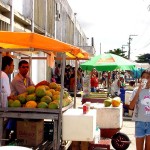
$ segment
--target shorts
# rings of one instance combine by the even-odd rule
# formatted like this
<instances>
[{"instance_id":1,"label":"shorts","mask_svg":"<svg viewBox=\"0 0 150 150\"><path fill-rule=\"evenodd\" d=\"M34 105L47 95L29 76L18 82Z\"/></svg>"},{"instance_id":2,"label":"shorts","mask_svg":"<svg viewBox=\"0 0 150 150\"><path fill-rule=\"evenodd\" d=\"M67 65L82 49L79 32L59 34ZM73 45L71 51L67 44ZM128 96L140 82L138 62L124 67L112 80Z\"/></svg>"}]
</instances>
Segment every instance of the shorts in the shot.
<instances>
[{"instance_id":1,"label":"shorts","mask_svg":"<svg viewBox=\"0 0 150 150\"><path fill-rule=\"evenodd\" d=\"M143 137L150 135L150 122L146 122L136 121L135 124L135 137L140 137L138 138Z\"/></svg>"}]
</instances>

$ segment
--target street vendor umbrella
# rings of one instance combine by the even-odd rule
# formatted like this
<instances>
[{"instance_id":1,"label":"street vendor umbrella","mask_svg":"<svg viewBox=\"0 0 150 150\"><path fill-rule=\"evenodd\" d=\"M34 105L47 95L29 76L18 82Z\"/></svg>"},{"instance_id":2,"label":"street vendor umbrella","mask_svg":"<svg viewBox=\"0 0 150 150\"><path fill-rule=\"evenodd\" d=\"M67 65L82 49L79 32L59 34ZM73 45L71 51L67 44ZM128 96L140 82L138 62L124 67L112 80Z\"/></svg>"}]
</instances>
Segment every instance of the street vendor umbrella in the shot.
<instances>
[{"instance_id":1,"label":"street vendor umbrella","mask_svg":"<svg viewBox=\"0 0 150 150\"><path fill-rule=\"evenodd\" d=\"M87 70L91 71L94 68L96 68L97 71L111 71L119 69L120 70L132 70L135 66L136 65L132 62L120 56L114 54L108 53L104 54L98 55L92 58L92 59L85 62L80 65L80 66L83 70Z\"/></svg>"}]
</instances>

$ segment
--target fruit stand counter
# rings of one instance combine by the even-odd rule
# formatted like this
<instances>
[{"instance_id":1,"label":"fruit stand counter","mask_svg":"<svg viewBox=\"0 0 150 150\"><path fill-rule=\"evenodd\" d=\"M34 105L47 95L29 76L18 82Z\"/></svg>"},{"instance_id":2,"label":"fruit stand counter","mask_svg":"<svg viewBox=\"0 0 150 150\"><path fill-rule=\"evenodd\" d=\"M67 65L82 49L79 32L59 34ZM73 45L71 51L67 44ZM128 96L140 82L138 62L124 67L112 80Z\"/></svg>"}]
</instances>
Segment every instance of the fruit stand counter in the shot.
<instances>
[{"instance_id":1,"label":"fruit stand counter","mask_svg":"<svg viewBox=\"0 0 150 150\"><path fill-rule=\"evenodd\" d=\"M87 103L85 102L98 103L103 103L106 98L107 98L108 92L91 92L89 95L83 96L82 100L82 104Z\"/></svg>"},{"instance_id":2,"label":"fruit stand counter","mask_svg":"<svg viewBox=\"0 0 150 150\"><path fill-rule=\"evenodd\" d=\"M92 103L91 106L92 108L97 110L97 115L96 122L97 126L99 126L101 130L101 135L102 137L111 138L113 135L114 134L122 128L123 122L123 106L121 103L119 107L115 107L109 106L110 107L105 107L104 104L100 103Z\"/></svg>"},{"instance_id":3,"label":"fruit stand counter","mask_svg":"<svg viewBox=\"0 0 150 150\"><path fill-rule=\"evenodd\" d=\"M105 108L104 103L91 103L90 106L90 111L94 109L96 110L96 124L99 128L100 126L101 132L101 136L105 138L111 138L113 135L114 134L119 131L122 127L123 123L123 107L122 103L117 107L113 107L112 105L108 107L106 107ZM83 105L81 106L78 107L82 109Z\"/></svg>"},{"instance_id":4,"label":"fruit stand counter","mask_svg":"<svg viewBox=\"0 0 150 150\"><path fill-rule=\"evenodd\" d=\"M37 108L33 109L27 108L0 108L0 139L3 139L3 124L4 118L10 118L27 119L49 119L54 120L54 129L53 134L54 132L52 146L54 150L58 150L60 146L58 141L59 140L61 139L58 139L59 135L58 130L58 123L60 115L60 111L64 112L65 111L73 106L73 102L69 105L65 107L61 109L63 110L58 109L54 109L50 110L50 109ZM0 144L1 146L1 141Z\"/></svg>"}]
</instances>

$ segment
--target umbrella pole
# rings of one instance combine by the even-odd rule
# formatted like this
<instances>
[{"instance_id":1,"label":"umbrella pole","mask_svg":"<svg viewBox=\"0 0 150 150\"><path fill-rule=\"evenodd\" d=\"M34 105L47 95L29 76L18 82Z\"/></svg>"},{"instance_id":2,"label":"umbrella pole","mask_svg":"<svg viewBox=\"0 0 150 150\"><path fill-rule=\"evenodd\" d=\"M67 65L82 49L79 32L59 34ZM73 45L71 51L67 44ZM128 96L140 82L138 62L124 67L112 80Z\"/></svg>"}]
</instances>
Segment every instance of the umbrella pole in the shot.
<instances>
[{"instance_id":1,"label":"umbrella pole","mask_svg":"<svg viewBox=\"0 0 150 150\"><path fill-rule=\"evenodd\" d=\"M75 61L75 79L74 92L74 108L76 108L76 101L77 87L77 58Z\"/></svg>"}]
</instances>

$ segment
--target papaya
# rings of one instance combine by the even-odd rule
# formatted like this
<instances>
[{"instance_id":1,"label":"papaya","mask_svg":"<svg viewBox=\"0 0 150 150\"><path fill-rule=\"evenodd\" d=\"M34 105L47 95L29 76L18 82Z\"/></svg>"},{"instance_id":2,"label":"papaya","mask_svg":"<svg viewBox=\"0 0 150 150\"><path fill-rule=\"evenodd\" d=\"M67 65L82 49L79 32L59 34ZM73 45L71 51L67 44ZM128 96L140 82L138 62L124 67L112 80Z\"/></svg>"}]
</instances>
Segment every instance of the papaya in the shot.
<instances>
[{"instance_id":1,"label":"papaya","mask_svg":"<svg viewBox=\"0 0 150 150\"><path fill-rule=\"evenodd\" d=\"M13 107L21 107L21 104L19 100L14 100L11 104L10 106Z\"/></svg>"},{"instance_id":2,"label":"papaya","mask_svg":"<svg viewBox=\"0 0 150 150\"><path fill-rule=\"evenodd\" d=\"M51 89L48 87L50 86L44 85L46 90L47 90Z\"/></svg>"},{"instance_id":3,"label":"papaya","mask_svg":"<svg viewBox=\"0 0 150 150\"><path fill-rule=\"evenodd\" d=\"M33 94L28 95L27 94L26 101L31 101L32 100L36 101L36 97L35 93L31 93Z\"/></svg>"},{"instance_id":4,"label":"papaya","mask_svg":"<svg viewBox=\"0 0 150 150\"><path fill-rule=\"evenodd\" d=\"M49 89L48 92L49 90L52 94L53 96L55 92L55 90L53 89Z\"/></svg>"},{"instance_id":5,"label":"papaya","mask_svg":"<svg viewBox=\"0 0 150 150\"><path fill-rule=\"evenodd\" d=\"M53 95L52 98L53 101L56 100L60 101L60 95Z\"/></svg>"},{"instance_id":6,"label":"papaya","mask_svg":"<svg viewBox=\"0 0 150 150\"><path fill-rule=\"evenodd\" d=\"M115 107L119 107L121 102L121 101L120 97L114 97L112 100L112 106Z\"/></svg>"},{"instance_id":7,"label":"papaya","mask_svg":"<svg viewBox=\"0 0 150 150\"><path fill-rule=\"evenodd\" d=\"M44 85L40 86L38 86L35 91L36 95L36 96L41 97L45 96L46 94L46 90Z\"/></svg>"},{"instance_id":8,"label":"papaya","mask_svg":"<svg viewBox=\"0 0 150 150\"><path fill-rule=\"evenodd\" d=\"M26 88L27 93L30 94L34 93L35 91L35 86L30 86Z\"/></svg>"},{"instance_id":9,"label":"papaya","mask_svg":"<svg viewBox=\"0 0 150 150\"><path fill-rule=\"evenodd\" d=\"M16 97L20 100L21 104L25 104L26 102L27 92L20 94Z\"/></svg>"},{"instance_id":10,"label":"papaya","mask_svg":"<svg viewBox=\"0 0 150 150\"><path fill-rule=\"evenodd\" d=\"M53 109L58 109L59 108L59 104L58 101L51 101L53 102L49 103L48 108Z\"/></svg>"},{"instance_id":11,"label":"papaya","mask_svg":"<svg viewBox=\"0 0 150 150\"><path fill-rule=\"evenodd\" d=\"M12 107L13 100L11 99L9 99L8 102L8 107Z\"/></svg>"},{"instance_id":12,"label":"papaya","mask_svg":"<svg viewBox=\"0 0 150 150\"><path fill-rule=\"evenodd\" d=\"M56 89L57 88L57 84L55 82L51 82L49 85L50 89Z\"/></svg>"},{"instance_id":13,"label":"papaya","mask_svg":"<svg viewBox=\"0 0 150 150\"><path fill-rule=\"evenodd\" d=\"M50 90L46 90L46 96L52 97L52 94Z\"/></svg>"},{"instance_id":14,"label":"papaya","mask_svg":"<svg viewBox=\"0 0 150 150\"><path fill-rule=\"evenodd\" d=\"M49 96L45 96L43 97L42 97L40 101L42 102L46 102L48 105L52 100Z\"/></svg>"},{"instance_id":15,"label":"papaya","mask_svg":"<svg viewBox=\"0 0 150 150\"><path fill-rule=\"evenodd\" d=\"M34 101L28 101L25 105L26 108L36 108L37 107L37 103Z\"/></svg>"},{"instance_id":16,"label":"papaya","mask_svg":"<svg viewBox=\"0 0 150 150\"><path fill-rule=\"evenodd\" d=\"M48 106L49 105L45 102L40 102L39 104L38 102L37 108L47 108Z\"/></svg>"}]
</instances>

